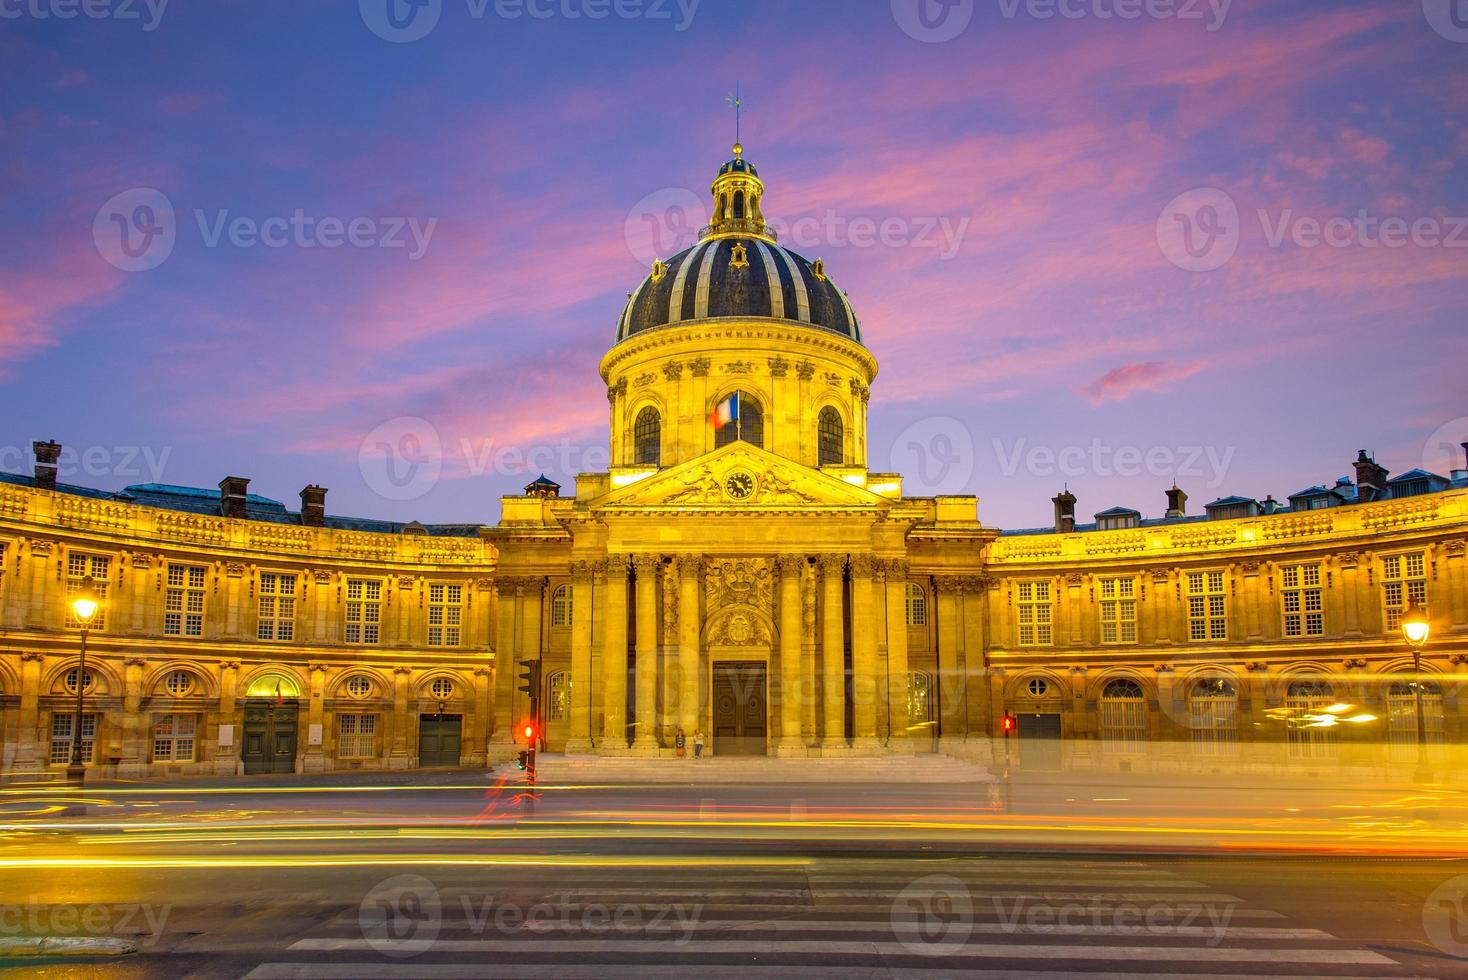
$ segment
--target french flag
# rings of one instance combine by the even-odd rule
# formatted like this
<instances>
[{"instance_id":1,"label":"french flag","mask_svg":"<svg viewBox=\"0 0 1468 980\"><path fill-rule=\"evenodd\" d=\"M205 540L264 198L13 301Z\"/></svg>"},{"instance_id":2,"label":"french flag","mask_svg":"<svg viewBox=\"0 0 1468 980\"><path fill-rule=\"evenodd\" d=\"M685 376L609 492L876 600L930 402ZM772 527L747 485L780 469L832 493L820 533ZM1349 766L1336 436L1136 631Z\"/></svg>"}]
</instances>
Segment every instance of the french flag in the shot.
<instances>
[{"instance_id":1,"label":"french flag","mask_svg":"<svg viewBox=\"0 0 1468 980\"><path fill-rule=\"evenodd\" d=\"M729 425L737 423L739 419L739 394L735 392L718 404L712 412L710 418L716 432Z\"/></svg>"}]
</instances>

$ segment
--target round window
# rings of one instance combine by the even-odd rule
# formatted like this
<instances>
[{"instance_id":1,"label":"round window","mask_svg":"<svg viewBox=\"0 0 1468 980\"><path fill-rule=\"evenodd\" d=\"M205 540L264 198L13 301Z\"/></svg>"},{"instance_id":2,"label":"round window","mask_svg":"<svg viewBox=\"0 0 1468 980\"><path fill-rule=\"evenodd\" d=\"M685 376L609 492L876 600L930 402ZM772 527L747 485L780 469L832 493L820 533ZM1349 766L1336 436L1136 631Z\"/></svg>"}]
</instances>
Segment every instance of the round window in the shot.
<instances>
[{"instance_id":1,"label":"round window","mask_svg":"<svg viewBox=\"0 0 1468 980\"><path fill-rule=\"evenodd\" d=\"M80 673L79 668L73 668L65 674L64 683L67 690L73 693L77 692ZM83 691L90 691L94 686L95 678L91 670L85 671L85 679L83 683Z\"/></svg>"},{"instance_id":2,"label":"round window","mask_svg":"<svg viewBox=\"0 0 1468 980\"><path fill-rule=\"evenodd\" d=\"M366 677L361 675L357 675L350 678L347 682L346 686L348 694L353 697L360 698L368 697L372 690L372 682Z\"/></svg>"},{"instance_id":3,"label":"round window","mask_svg":"<svg viewBox=\"0 0 1468 980\"><path fill-rule=\"evenodd\" d=\"M171 696L182 697L190 693L194 687L194 678L190 672L183 670L176 670L169 673L164 680L164 688Z\"/></svg>"},{"instance_id":4,"label":"round window","mask_svg":"<svg viewBox=\"0 0 1468 980\"><path fill-rule=\"evenodd\" d=\"M454 682L447 678L437 678L432 682L431 689L432 694L436 699L445 700L453 696L455 688Z\"/></svg>"},{"instance_id":5,"label":"round window","mask_svg":"<svg viewBox=\"0 0 1468 980\"><path fill-rule=\"evenodd\" d=\"M1027 689L1030 695L1034 697L1043 697L1049 693L1049 686L1048 682L1040 678L1034 678L1027 682Z\"/></svg>"}]
</instances>

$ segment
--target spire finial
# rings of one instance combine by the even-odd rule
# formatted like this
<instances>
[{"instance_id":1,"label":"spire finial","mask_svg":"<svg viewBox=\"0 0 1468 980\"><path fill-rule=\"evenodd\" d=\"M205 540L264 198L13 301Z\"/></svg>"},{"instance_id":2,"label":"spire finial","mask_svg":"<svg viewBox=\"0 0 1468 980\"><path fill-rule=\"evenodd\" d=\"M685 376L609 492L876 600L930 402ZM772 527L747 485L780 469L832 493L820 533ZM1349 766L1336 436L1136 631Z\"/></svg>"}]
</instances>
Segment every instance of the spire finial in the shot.
<instances>
[{"instance_id":1,"label":"spire finial","mask_svg":"<svg viewBox=\"0 0 1468 980\"><path fill-rule=\"evenodd\" d=\"M740 83L736 81L736 88L734 92L726 97L727 103L734 109L736 118L736 138L734 150L737 159L742 154L741 122L743 102L740 94Z\"/></svg>"}]
</instances>

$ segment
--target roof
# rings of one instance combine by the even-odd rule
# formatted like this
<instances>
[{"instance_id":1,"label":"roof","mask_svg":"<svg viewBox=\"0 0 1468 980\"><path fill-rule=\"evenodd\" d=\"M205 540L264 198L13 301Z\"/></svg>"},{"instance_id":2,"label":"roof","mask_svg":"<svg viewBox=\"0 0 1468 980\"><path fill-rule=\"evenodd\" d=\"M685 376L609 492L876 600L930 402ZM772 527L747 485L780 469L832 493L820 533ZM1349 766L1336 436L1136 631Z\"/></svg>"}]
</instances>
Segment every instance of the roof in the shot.
<instances>
[{"instance_id":1,"label":"roof","mask_svg":"<svg viewBox=\"0 0 1468 980\"><path fill-rule=\"evenodd\" d=\"M1098 519L1111 517L1134 516L1140 517L1140 512L1134 509L1120 506L1116 506L1097 513L1093 516Z\"/></svg>"},{"instance_id":2,"label":"roof","mask_svg":"<svg viewBox=\"0 0 1468 980\"><path fill-rule=\"evenodd\" d=\"M1205 509L1217 507L1244 504L1256 504L1260 503L1257 499L1234 495L1233 496L1223 497L1205 505Z\"/></svg>"}]
</instances>

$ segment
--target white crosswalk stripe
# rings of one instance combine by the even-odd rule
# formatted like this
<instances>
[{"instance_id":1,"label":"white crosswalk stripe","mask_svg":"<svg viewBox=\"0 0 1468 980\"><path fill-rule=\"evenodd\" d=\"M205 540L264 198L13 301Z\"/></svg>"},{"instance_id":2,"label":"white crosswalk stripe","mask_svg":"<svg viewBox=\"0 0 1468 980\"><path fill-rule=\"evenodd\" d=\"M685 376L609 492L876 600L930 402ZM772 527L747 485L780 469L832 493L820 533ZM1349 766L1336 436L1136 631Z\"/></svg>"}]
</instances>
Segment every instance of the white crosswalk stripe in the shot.
<instances>
[{"instance_id":1,"label":"white crosswalk stripe","mask_svg":"<svg viewBox=\"0 0 1468 980\"><path fill-rule=\"evenodd\" d=\"M280 955L247 973L247 980L407 977L438 978L601 978L747 980L760 976L962 978L1190 978L1405 977L1408 971L1388 955L1316 929L1287 923L1279 911L1247 906L1243 899L1146 862L1079 865L997 858L926 862L822 860L805 867L718 870L705 885L692 875L561 869L531 878L503 872L486 876L483 888L433 888L398 909L391 893L375 907L350 908L288 944Z\"/></svg>"}]
</instances>

